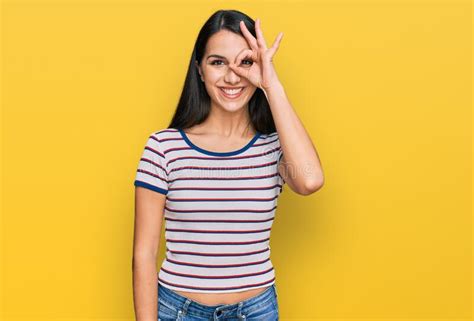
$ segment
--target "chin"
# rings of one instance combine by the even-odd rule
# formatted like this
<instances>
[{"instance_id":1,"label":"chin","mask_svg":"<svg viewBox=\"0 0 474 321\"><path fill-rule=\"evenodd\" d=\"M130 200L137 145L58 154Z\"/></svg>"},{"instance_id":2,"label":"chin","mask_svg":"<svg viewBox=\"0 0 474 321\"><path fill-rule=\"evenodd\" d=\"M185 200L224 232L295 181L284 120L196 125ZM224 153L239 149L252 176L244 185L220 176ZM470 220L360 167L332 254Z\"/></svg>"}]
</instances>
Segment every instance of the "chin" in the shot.
<instances>
[{"instance_id":1,"label":"chin","mask_svg":"<svg viewBox=\"0 0 474 321\"><path fill-rule=\"evenodd\" d=\"M219 106L223 109L230 112L234 112L246 107L248 104L249 100L242 97L240 99L233 101L226 100L221 98L222 97L214 97L213 102L215 105Z\"/></svg>"},{"instance_id":2,"label":"chin","mask_svg":"<svg viewBox=\"0 0 474 321\"><path fill-rule=\"evenodd\" d=\"M236 103L222 102L220 101L216 104L219 106L224 110L230 112L235 112L239 111L247 106L247 103Z\"/></svg>"}]
</instances>

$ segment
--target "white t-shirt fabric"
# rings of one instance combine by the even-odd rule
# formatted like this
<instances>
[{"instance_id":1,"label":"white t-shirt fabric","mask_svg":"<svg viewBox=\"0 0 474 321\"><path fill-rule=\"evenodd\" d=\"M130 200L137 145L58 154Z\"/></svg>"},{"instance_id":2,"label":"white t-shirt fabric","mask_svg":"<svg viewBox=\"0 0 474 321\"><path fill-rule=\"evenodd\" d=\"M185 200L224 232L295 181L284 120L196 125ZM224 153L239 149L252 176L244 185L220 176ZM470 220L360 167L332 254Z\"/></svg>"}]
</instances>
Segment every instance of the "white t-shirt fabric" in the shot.
<instances>
[{"instance_id":1,"label":"white t-shirt fabric","mask_svg":"<svg viewBox=\"0 0 474 321\"><path fill-rule=\"evenodd\" d=\"M277 201L285 183L278 171L278 165L283 155L277 131L270 134L257 133L243 148L228 152L215 152L204 149L194 144L182 129L168 128L150 133L138 165L134 185L166 195L164 212L165 226L166 254L158 274L158 281L162 286L175 290L208 293L225 293L243 291L272 285L275 281L275 272L270 257L270 237L277 206Z\"/></svg>"}]
</instances>

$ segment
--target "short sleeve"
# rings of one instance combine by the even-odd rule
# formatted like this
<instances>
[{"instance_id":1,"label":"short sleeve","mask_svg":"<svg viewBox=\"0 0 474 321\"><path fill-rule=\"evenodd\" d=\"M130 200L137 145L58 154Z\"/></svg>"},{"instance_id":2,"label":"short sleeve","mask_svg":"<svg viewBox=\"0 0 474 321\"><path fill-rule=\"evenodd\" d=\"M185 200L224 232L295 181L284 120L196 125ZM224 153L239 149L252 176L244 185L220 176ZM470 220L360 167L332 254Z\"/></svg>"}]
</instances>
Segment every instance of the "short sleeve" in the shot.
<instances>
[{"instance_id":1,"label":"short sleeve","mask_svg":"<svg viewBox=\"0 0 474 321\"><path fill-rule=\"evenodd\" d=\"M283 156L283 151L281 147L282 146L279 146L278 155L278 164L280 163Z\"/></svg>"},{"instance_id":2,"label":"short sleeve","mask_svg":"<svg viewBox=\"0 0 474 321\"><path fill-rule=\"evenodd\" d=\"M279 147L277 154L277 165L278 163L277 170L279 167L280 163L283 156L283 151L280 144L280 142L278 139L278 149ZM285 181L278 171L278 184L281 185L280 189L278 194L279 194L283 191L283 187L285 183Z\"/></svg>"},{"instance_id":3,"label":"short sleeve","mask_svg":"<svg viewBox=\"0 0 474 321\"><path fill-rule=\"evenodd\" d=\"M167 161L160 142L154 133L149 136L141 156L136 173L134 185L146 188L165 195L168 193L168 180Z\"/></svg>"}]
</instances>

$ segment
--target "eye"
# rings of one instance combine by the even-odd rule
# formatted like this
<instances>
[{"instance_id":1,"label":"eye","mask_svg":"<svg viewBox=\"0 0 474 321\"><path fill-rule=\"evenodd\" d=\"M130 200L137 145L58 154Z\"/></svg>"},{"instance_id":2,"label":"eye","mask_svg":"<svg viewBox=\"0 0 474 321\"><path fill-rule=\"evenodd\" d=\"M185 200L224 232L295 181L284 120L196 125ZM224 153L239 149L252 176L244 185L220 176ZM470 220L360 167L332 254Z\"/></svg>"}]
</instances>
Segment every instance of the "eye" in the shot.
<instances>
[{"instance_id":1,"label":"eye","mask_svg":"<svg viewBox=\"0 0 474 321\"><path fill-rule=\"evenodd\" d=\"M253 61L251 60L242 60L242 62L246 62L244 61L249 62L247 65L252 65L253 63Z\"/></svg>"},{"instance_id":2,"label":"eye","mask_svg":"<svg viewBox=\"0 0 474 321\"><path fill-rule=\"evenodd\" d=\"M217 62L224 62L221 60L215 60L211 62L211 65L218 65Z\"/></svg>"}]
</instances>

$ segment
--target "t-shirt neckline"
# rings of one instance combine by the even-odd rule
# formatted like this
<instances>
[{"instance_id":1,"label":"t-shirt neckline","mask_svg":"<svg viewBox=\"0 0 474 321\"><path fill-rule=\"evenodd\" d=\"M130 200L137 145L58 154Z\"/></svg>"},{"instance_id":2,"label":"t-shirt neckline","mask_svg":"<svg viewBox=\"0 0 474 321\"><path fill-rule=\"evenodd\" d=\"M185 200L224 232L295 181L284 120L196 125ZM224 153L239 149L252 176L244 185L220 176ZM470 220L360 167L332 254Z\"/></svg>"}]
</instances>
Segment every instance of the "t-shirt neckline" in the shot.
<instances>
[{"instance_id":1,"label":"t-shirt neckline","mask_svg":"<svg viewBox=\"0 0 474 321\"><path fill-rule=\"evenodd\" d=\"M191 141L186 134L183 129L178 129L182 137L187 144L192 148L197 151L208 155L217 156L229 156L236 155L242 153L251 147L259 137L260 137L261 133L257 131L256 132L253 138L243 147L239 149L233 151L225 152L216 152L207 150L198 146L191 142Z\"/></svg>"}]
</instances>

